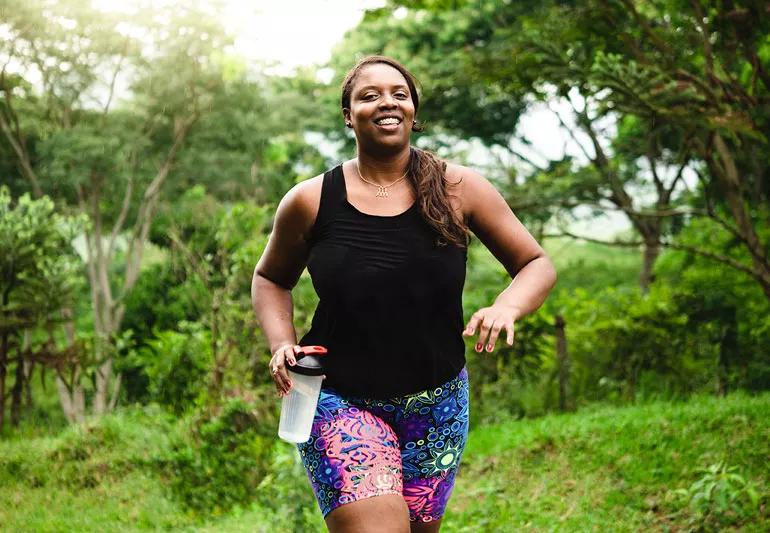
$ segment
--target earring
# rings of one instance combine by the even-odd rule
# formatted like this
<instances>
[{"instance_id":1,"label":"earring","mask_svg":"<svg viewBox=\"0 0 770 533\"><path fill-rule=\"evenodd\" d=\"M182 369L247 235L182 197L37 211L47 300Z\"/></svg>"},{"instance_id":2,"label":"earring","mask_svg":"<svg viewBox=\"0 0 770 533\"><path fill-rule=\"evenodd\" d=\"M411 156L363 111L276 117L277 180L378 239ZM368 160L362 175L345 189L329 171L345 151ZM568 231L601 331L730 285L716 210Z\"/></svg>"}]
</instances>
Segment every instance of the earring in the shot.
<instances>
[{"instance_id":1,"label":"earring","mask_svg":"<svg viewBox=\"0 0 770 533\"><path fill-rule=\"evenodd\" d=\"M346 122L346 127L351 128L352 128L352 123L350 122Z\"/></svg>"}]
</instances>

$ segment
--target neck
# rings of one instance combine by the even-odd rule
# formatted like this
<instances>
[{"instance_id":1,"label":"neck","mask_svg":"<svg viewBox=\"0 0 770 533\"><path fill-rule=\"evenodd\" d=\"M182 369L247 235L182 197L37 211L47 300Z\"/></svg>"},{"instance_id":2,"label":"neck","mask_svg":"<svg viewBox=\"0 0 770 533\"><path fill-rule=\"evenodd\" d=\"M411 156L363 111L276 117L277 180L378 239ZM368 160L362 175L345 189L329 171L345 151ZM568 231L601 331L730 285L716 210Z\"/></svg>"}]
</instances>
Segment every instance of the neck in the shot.
<instances>
[{"instance_id":1,"label":"neck","mask_svg":"<svg viewBox=\"0 0 770 533\"><path fill-rule=\"evenodd\" d=\"M407 169L410 154L409 145L395 154L381 155L375 155L367 153L359 149L357 154L359 170L366 179L374 183L386 185L403 176Z\"/></svg>"}]
</instances>

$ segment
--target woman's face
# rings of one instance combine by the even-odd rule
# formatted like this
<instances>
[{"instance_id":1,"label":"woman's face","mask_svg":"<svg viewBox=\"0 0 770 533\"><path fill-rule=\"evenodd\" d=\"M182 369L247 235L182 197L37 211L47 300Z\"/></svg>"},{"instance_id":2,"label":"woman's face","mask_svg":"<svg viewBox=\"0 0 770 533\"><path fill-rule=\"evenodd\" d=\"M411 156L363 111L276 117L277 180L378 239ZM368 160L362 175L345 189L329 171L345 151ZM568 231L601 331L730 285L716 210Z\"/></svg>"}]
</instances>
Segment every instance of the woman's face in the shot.
<instances>
[{"instance_id":1,"label":"woman's face","mask_svg":"<svg viewBox=\"0 0 770 533\"><path fill-rule=\"evenodd\" d=\"M342 110L346 121L351 123L359 145L375 149L408 147L415 114L414 105L407 81L398 70L386 64L378 63L364 67L357 75L351 93L350 108Z\"/></svg>"}]
</instances>

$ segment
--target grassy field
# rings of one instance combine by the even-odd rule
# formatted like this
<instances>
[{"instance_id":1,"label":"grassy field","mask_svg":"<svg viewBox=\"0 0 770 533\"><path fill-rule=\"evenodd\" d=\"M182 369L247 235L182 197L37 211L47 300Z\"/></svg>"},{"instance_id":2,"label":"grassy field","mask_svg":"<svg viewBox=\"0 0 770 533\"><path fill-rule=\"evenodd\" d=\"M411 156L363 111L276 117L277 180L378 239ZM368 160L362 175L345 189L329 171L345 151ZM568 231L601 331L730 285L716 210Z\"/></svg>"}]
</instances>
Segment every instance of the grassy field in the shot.
<instances>
[{"instance_id":1,"label":"grassy field","mask_svg":"<svg viewBox=\"0 0 770 533\"><path fill-rule=\"evenodd\" d=\"M623 408L599 407L576 412L473 429L442 531L454 532L543 531L770 531L770 416L770 393L754 397L739 394L720 399L703 397L683 403L655 403ZM176 531L323 531L323 523L310 496L309 487L291 446L277 443L273 472L261 486L255 504L215 517L201 517L184 510L168 492L164 478L155 472L153 460L164 453L178 424L155 409L128 409L86 427L72 428L56 436L0 441L0 531L38 532L171 530Z\"/></svg>"}]
</instances>

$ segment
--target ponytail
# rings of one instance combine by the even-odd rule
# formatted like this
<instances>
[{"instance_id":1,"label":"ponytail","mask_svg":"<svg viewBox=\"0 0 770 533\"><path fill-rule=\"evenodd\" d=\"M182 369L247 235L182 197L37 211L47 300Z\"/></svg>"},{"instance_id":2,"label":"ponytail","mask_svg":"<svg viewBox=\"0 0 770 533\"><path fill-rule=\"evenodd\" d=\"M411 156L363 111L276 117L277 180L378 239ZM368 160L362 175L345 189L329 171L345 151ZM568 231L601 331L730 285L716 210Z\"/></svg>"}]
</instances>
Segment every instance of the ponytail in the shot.
<instances>
[{"instance_id":1,"label":"ponytail","mask_svg":"<svg viewBox=\"0 0 770 533\"><path fill-rule=\"evenodd\" d=\"M449 184L445 178L447 164L431 153L411 146L409 160L408 175L415 189L423 218L440 235L437 244L441 246L451 244L464 248L468 246L468 229L461 217L455 212L450 201L451 195L447 189L458 184Z\"/></svg>"}]
</instances>

